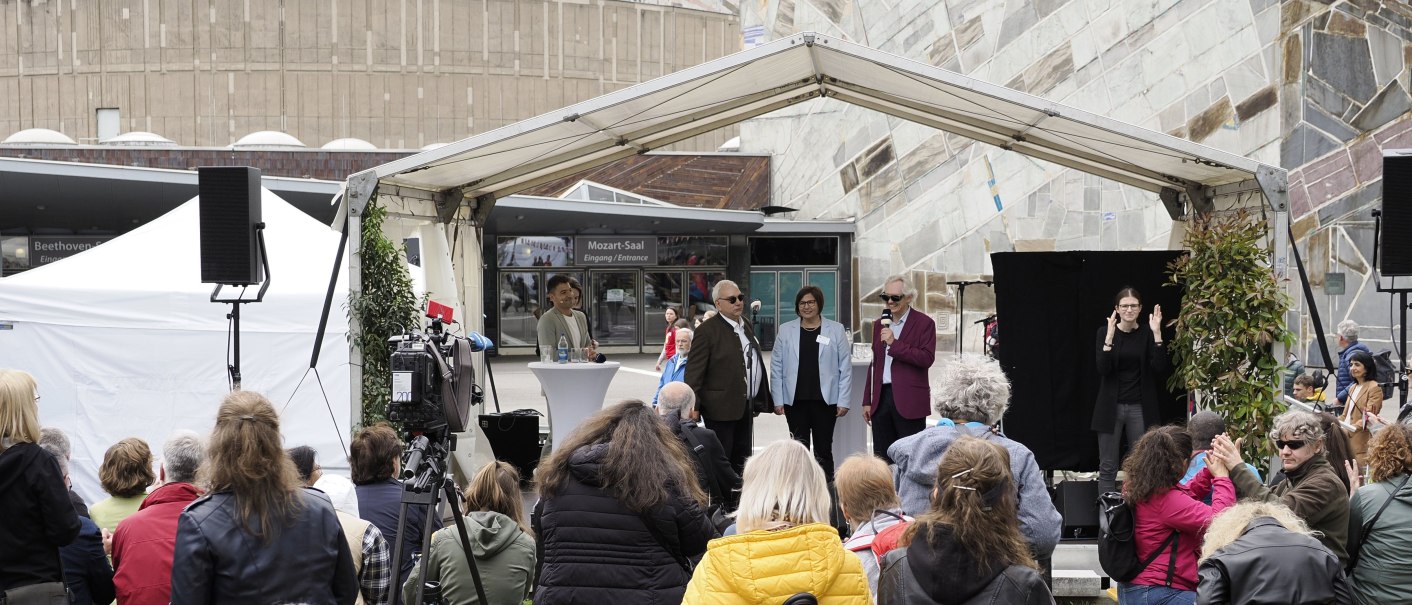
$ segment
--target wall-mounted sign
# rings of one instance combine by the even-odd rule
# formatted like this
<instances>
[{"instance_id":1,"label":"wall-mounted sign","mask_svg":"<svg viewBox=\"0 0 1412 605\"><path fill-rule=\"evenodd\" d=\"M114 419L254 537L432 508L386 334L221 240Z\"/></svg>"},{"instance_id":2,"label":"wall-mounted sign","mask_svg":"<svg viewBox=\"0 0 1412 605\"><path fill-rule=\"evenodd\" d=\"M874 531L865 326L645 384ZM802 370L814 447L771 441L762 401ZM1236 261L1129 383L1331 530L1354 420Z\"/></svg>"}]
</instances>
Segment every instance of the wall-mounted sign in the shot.
<instances>
[{"instance_id":1,"label":"wall-mounted sign","mask_svg":"<svg viewBox=\"0 0 1412 605\"><path fill-rule=\"evenodd\" d=\"M575 264L581 266L657 265L657 238L653 236L630 237L616 236L586 236L580 235L575 237Z\"/></svg>"},{"instance_id":2,"label":"wall-mounted sign","mask_svg":"<svg viewBox=\"0 0 1412 605\"><path fill-rule=\"evenodd\" d=\"M1325 274L1324 294L1328 295L1339 296L1346 294L1346 277L1345 273L1339 272L1330 272Z\"/></svg>"},{"instance_id":3,"label":"wall-mounted sign","mask_svg":"<svg viewBox=\"0 0 1412 605\"><path fill-rule=\"evenodd\" d=\"M116 236L31 236L29 250L31 268L42 266L68 257L113 239Z\"/></svg>"}]
</instances>

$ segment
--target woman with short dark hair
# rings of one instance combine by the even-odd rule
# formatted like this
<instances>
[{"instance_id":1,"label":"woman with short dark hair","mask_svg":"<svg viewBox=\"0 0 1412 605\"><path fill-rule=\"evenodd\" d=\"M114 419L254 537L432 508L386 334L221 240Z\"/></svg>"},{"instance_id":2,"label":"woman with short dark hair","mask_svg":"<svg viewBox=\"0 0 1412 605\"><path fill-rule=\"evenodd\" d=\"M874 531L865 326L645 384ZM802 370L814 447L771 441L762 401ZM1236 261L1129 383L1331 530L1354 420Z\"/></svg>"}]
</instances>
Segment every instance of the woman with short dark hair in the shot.
<instances>
[{"instance_id":1,"label":"woman with short dark hair","mask_svg":"<svg viewBox=\"0 0 1412 605\"><path fill-rule=\"evenodd\" d=\"M1374 357L1366 351L1356 351L1349 357L1348 370L1353 382L1349 388L1343 412L1340 416L1343 423L1354 426L1355 430L1347 433L1354 458L1358 461L1359 469L1368 463L1368 447L1374 428L1385 424L1379 416L1383 406L1383 396L1382 389L1376 379L1376 367Z\"/></svg>"},{"instance_id":2,"label":"woman with short dark hair","mask_svg":"<svg viewBox=\"0 0 1412 605\"><path fill-rule=\"evenodd\" d=\"M374 524L384 536L390 554L395 552L400 538L401 546L400 560L392 562L399 568L399 577L404 578L414 565L413 554L420 551L426 512L426 506L407 506L404 533L399 538L398 527L404 485L395 478L400 469L403 446L396 432L385 422L360 430L350 446L351 473L357 496L359 517Z\"/></svg>"},{"instance_id":3,"label":"woman with short dark hair","mask_svg":"<svg viewBox=\"0 0 1412 605\"><path fill-rule=\"evenodd\" d=\"M330 500L321 492L302 486L298 472L282 447L278 415L266 397L246 390L229 393L220 407L208 447L206 475L211 487L209 494L187 506L179 517L172 575L171 602L192 605L215 603L301 603L311 605L353 605L359 593L350 550Z\"/></svg>"},{"instance_id":4,"label":"woman with short dark hair","mask_svg":"<svg viewBox=\"0 0 1412 605\"><path fill-rule=\"evenodd\" d=\"M1106 322L1097 332L1096 368L1099 375L1099 386L1090 428L1098 433L1099 457L1099 493L1114 491L1120 463L1121 444L1125 440L1130 450L1149 427L1158 423L1159 414L1160 380L1169 367L1169 360L1162 334L1162 312L1159 304L1154 307L1145 324L1139 322L1143 307L1141 294L1134 288L1125 286L1115 295L1113 309Z\"/></svg>"},{"instance_id":5,"label":"woman with short dark hair","mask_svg":"<svg viewBox=\"0 0 1412 605\"><path fill-rule=\"evenodd\" d=\"M823 291L815 285L806 285L795 294L796 319L782 324L777 331L771 356L770 387L775 413L785 415L792 438L812 449L816 460L822 468L828 481L833 481L835 467L832 451L833 436L837 418L847 414L850 406L851 360L851 345L842 324L822 317L825 301Z\"/></svg>"},{"instance_id":6,"label":"woman with short dark hair","mask_svg":"<svg viewBox=\"0 0 1412 605\"><path fill-rule=\"evenodd\" d=\"M680 602L691 575L691 562L704 552L715 531L703 509L706 500L685 447L643 401L629 400L600 410L577 427L535 471L540 497L532 516L532 526L540 546L535 599L536 603L613 605Z\"/></svg>"}]
</instances>

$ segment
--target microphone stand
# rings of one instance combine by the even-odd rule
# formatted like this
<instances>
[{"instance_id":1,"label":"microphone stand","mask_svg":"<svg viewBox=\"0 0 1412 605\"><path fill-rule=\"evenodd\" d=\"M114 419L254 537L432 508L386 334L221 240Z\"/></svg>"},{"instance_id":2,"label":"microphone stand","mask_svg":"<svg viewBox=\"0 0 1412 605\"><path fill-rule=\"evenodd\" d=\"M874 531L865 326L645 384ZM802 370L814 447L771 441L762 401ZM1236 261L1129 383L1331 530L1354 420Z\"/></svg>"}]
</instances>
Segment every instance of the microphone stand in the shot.
<instances>
[{"instance_id":1,"label":"microphone stand","mask_svg":"<svg viewBox=\"0 0 1412 605\"><path fill-rule=\"evenodd\" d=\"M983 284L987 286L992 286L994 281L988 280L967 280L963 281L958 281L946 282L947 285L952 285L957 287L958 297L958 305L956 325L956 351L959 356L963 351L962 342L962 326L964 318L964 298L965 288L970 285Z\"/></svg>"}]
</instances>

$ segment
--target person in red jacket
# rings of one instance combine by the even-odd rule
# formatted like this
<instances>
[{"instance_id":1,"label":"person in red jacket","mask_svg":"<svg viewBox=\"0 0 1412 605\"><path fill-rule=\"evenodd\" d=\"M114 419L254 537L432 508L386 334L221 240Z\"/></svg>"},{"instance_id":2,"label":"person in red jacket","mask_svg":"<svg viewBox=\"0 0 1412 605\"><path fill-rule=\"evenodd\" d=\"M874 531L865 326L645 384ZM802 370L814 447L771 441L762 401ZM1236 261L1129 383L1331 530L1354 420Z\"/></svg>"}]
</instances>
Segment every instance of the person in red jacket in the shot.
<instances>
[{"instance_id":1,"label":"person in red jacket","mask_svg":"<svg viewBox=\"0 0 1412 605\"><path fill-rule=\"evenodd\" d=\"M120 522L113 535L111 556L115 571L114 582L118 602L124 605L167 605L170 601L172 567L179 515L187 505L201 495L202 491L193 484L197 470L205 458L205 447L198 435L190 431L178 431L163 446L162 477L164 483L145 498L137 512Z\"/></svg>"},{"instance_id":2,"label":"person in red jacket","mask_svg":"<svg viewBox=\"0 0 1412 605\"><path fill-rule=\"evenodd\" d=\"M1127 502L1134 507L1134 530L1137 555L1141 561L1160 551L1132 582L1119 583L1118 596L1120 603L1161 603L1169 605L1192 605L1196 602L1197 561L1204 533L1214 516L1235 503L1235 489L1229 477L1229 460L1218 456L1185 487L1179 482L1185 473L1192 444L1190 434L1179 426L1163 426L1148 431L1135 445L1122 467L1125 474L1124 495ZM1210 506L1201 500L1210 492Z\"/></svg>"}]
</instances>

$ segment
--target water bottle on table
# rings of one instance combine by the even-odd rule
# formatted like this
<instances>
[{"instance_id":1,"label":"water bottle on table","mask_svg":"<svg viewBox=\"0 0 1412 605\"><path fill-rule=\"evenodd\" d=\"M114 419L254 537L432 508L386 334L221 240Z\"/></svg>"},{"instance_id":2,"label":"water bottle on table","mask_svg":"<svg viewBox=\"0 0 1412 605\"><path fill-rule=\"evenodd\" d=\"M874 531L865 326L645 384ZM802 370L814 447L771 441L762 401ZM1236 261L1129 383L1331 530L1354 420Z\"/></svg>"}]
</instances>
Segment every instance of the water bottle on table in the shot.
<instances>
[{"instance_id":1,"label":"water bottle on table","mask_svg":"<svg viewBox=\"0 0 1412 605\"><path fill-rule=\"evenodd\" d=\"M561 334L557 346L557 363L569 363L569 345L565 335Z\"/></svg>"}]
</instances>

